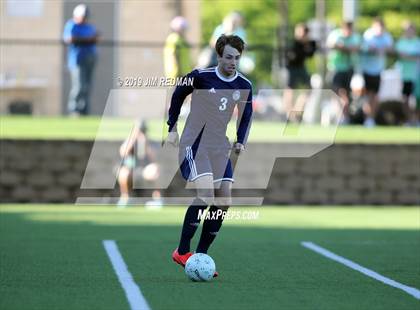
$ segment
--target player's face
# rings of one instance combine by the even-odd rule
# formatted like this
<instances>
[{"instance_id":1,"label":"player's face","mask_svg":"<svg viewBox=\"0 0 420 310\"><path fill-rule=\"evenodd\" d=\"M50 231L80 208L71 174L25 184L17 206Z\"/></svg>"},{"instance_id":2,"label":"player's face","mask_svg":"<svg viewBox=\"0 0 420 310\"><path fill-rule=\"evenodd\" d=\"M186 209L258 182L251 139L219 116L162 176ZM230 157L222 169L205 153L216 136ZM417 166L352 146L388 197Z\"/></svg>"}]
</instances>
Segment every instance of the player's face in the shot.
<instances>
[{"instance_id":1,"label":"player's face","mask_svg":"<svg viewBox=\"0 0 420 310\"><path fill-rule=\"evenodd\" d=\"M238 50L229 45L226 45L224 49L222 57L218 56L218 66L221 73L227 77L232 76L236 73L241 55Z\"/></svg>"}]
</instances>

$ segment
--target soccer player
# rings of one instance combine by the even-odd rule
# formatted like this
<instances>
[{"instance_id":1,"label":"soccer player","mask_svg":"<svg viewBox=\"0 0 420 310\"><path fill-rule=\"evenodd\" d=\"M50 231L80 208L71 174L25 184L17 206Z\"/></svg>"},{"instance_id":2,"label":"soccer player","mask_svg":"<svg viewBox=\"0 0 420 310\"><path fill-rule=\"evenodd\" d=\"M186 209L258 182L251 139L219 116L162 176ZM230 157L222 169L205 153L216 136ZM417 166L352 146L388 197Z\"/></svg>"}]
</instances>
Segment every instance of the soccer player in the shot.
<instances>
[{"instance_id":1,"label":"soccer player","mask_svg":"<svg viewBox=\"0 0 420 310\"><path fill-rule=\"evenodd\" d=\"M179 145L180 170L183 176L187 181L192 182L197 192L197 196L187 210L185 216L178 248L174 250L172 257L174 261L184 267L186 262L191 255L190 248L190 242L200 223L200 215L210 205L209 211L211 215L220 214L219 208L226 212L231 203L231 187L234 180L232 165L229 157L232 148L226 135L227 126L236 107L238 107L238 116L236 136L236 140L233 144L233 150L238 155L244 151L252 116L252 83L236 70L244 47L243 39L235 35L222 35L217 41L215 47L217 54L218 66L200 70L195 70L188 74L186 78L194 78L191 86L178 86L174 92L169 110L169 131L166 142L174 145L178 144L177 122L181 107L185 98L192 93L191 108ZM215 216L204 219L202 233L196 251L198 253L206 253L214 240L222 225L223 216ZM218 276L217 271L214 276Z\"/></svg>"}]
</instances>

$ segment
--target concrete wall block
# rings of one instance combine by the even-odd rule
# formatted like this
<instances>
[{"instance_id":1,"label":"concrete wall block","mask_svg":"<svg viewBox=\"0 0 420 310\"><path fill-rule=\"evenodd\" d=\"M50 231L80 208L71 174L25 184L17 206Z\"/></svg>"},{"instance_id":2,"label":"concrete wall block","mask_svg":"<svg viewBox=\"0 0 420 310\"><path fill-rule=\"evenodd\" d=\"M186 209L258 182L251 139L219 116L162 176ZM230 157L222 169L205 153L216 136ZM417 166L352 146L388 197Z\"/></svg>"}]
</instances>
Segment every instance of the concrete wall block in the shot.
<instances>
[{"instance_id":1,"label":"concrete wall block","mask_svg":"<svg viewBox=\"0 0 420 310\"><path fill-rule=\"evenodd\" d=\"M273 172L276 174L290 174L297 173L297 166L295 161L293 160L287 159L277 159L275 163L273 168Z\"/></svg>"},{"instance_id":2,"label":"concrete wall block","mask_svg":"<svg viewBox=\"0 0 420 310\"><path fill-rule=\"evenodd\" d=\"M71 169L74 171L84 172L86 170L88 162L88 157L84 157L86 158L81 158L81 159L77 161L73 161L71 164ZM118 164L117 162L116 165Z\"/></svg>"},{"instance_id":3,"label":"concrete wall block","mask_svg":"<svg viewBox=\"0 0 420 310\"><path fill-rule=\"evenodd\" d=\"M279 185L280 188L291 189L297 189L301 188L306 185L311 181L309 180L299 176L290 176L288 177L278 181L280 186Z\"/></svg>"},{"instance_id":4,"label":"concrete wall block","mask_svg":"<svg viewBox=\"0 0 420 310\"><path fill-rule=\"evenodd\" d=\"M342 152L335 158L342 158L343 160L354 161L358 161L365 156L362 155L368 153L368 149L369 147L365 145L361 145L351 144L349 145L336 145L336 147Z\"/></svg>"},{"instance_id":5,"label":"concrete wall block","mask_svg":"<svg viewBox=\"0 0 420 310\"><path fill-rule=\"evenodd\" d=\"M396 202L393 198L393 193L389 191L380 190L376 191L372 191L365 193L364 197L363 198L363 202L367 204L395 204Z\"/></svg>"},{"instance_id":6,"label":"concrete wall block","mask_svg":"<svg viewBox=\"0 0 420 310\"><path fill-rule=\"evenodd\" d=\"M374 190L376 187L376 179L373 177L368 177L362 178L359 176L353 176L348 179L348 188L352 190Z\"/></svg>"},{"instance_id":7,"label":"concrete wall block","mask_svg":"<svg viewBox=\"0 0 420 310\"><path fill-rule=\"evenodd\" d=\"M49 160L54 156L61 157L62 153L61 155L60 151L62 143L58 141L59 142L53 143L48 143L48 141L37 141L37 143L36 144L32 143L31 144L32 149L37 151L32 153L32 158L35 160Z\"/></svg>"},{"instance_id":8,"label":"concrete wall block","mask_svg":"<svg viewBox=\"0 0 420 310\"><path fill-rule=\"evenodd\" d=\"M25 178L28 185L35 186L48 186L52 184L55 184L55 180L52 174L44 171L34 171Z\"/></svg>"},{"instance_id":9,"label":"concrete wall block","mask_svg":"<svg viewBox=\"0 0 420 310\"><path fill-rule=\"evenodd\" d=\"M411 177L408 177L407 180L407 185L406 190L411 191L416 191L420 192L420 177L419 179Z\"/></svg>"},{"instance_id":10,"label":"concrete wall block","mask_svg":"<svg viewBox=\"0 0 420 310\"><path fill-rule=\"evenodd\" d=\"M5 155L0 149L0 171L1 171L7 168L8 166L7 167L8 162L5 157Z\"/></svg>"},{"instance_id":11,"label":"concrete wall block","mask_svg":"<svg viewBox=\"0 0 420 310\"><path fill-rule=\"evenodd\" d=\"M417 162L399 162L399 163L395 165L395 170L397 175L399 175L407 177L415 177L419 179L420 179L420 160L419 158ZM420 153L419 151L419 155L420 157Z\"/></svg>"},{"instance_id":12,"label":"concrete wall block","mask_svg":"<svg viewBox=\"0 0 420 310\"><path fill-rule=\"evenodd\" d=\"M404 191L401 191L397 192L396 197L396 202L399 204L415 205L419 206L420 204L420 191L402 190Z\"/></svg>"},{"instance_id":13,"label":"concrete wall block","mask_svg":"<svg viewBox=\"0 0 420 310\"><path fill-rule=\"evenodd\" d=\"M21 155L14 157L9 157L7 160L7 168L15 170L25 172L35 169L38 163L37 161L30 157L24 157L22 153Z\"/></svg>"},{"instance_id":14,"label":"concrete wall block","mask_svg":"<svg viewBox=\"0 0 420 310\"><path fill-rule=\"evenodd\" d=\"M350 161L342 160L340 159L339 161L335 160L336 161L331 162L329 171L330 170L332 174L339 175L344 175L348 176L353 175L360 175L360 174L362 170L362 164L358 161Z\"/></svg>"},{"instance_id":15,"label":"concrete wall block","mask_svg":"<svg viewBox=\"0 0 420 310\"><path fill-rule=\"evenodd\" d=\"M0 173L0 186L20 186L23 178L22 177L21 173L17 172L19 171L7 170L2 170Z\"/></svg>"},{"instance_id":16,"label":"concrete wall block","mask_svg":"<svg viewBox=\"0 0 420 310\"><path fill-rule=\"evenodd\" d=\"M315 181L315 185L318 190L340 190L345 188L345 182L343 177L334 176L332 177L322 177Z\"/></svg>"},{"instance_id":17,"label":"concrete wall block","mask_svg":"<svg viewBox=\"0 0 420 310\"><path fill-rule=\"evenodd\" d=\"M297 201L295 192L291 190L279 189L276 190L268 189L267 190L264 197L264 203L268 204L271 203L275 204L279 203L288 204L296 204L296 200Z\"/></svg>"},{"instance_id":18,"label":"concrete wall block","mask_svg":"<svg viewBox=\"0 0 420 310\"><path fill-rule=\"evenodd\" d=\"M362 203L363 199L363 197L360 191L353 189L347 189L349 190L339 191L332 191L329 203L338 204L358 204Z\"/></svg>"},{"instance_id":19,"label":"concrete wall block","mask_svg":"<svg viewBox=\"0 0 420 310\"><path fill-rule=\"evenodd\" d=\"M311 161L309 158L308 160L298 167L299 171L298 173L301 175L315 176L319 176L324 175L324 176L328 175L330 167L330 165L325 161L316 161L318 160Z\"/></svg>"},{"instance_id":20,"label":"concrete wall block","mask_svg":"<svg viewBox=\"0 0 420 310\"><path fill-rule=\"evenodd\" d=\"M411 145L413 146L406 146L398 148L398 158L398 162L403 163L413 163L417 162L417 165L420 165L420 161L419 157L420 151L420 145L415 145L417 146ZM395 149L394 152L396 151Z\"/></svg>"},{"instance_id":21,"label":"concrete wall block","mask_svg":"<svg viewBox=\"0 0 420 310\"><path fill-rule=\"evenodd\" d=\"M299 193L299 199L298 203L307 204L323 204L328 202L329 200L329 196L327 192L326 191L312 190L304 190L300 192Z\"/></svg>"},{"instance_id":22,"label":"concrete wall block","mask_svg":"<svg viewBox=\"0 0 420 310\"><path fill-rule=\"evenodd\" d=\"M68 171L72 169L72 162L69 160L63 157L58 157L58 156L53 158L49 161L43 161L43 166L45 170L53 172L63 172L61 173Z\"/></svg>"},{"instance_id":23,"label":"concrete wall block","mask_svg":"<svg viewBox=\"0 0 420 310\"><path fill-rule=\"evenodd\" d=\"M378 187L380 190L389 191L398 191L405 190L410 185L408 180L398 177L391 177L389 178L379 178L377 181Z\"/></svg>"},{"instance_id":24,"label":"concrete wall block","mask_svg":"<svg viewBox=\"0 0 420 310\"><path fill-rule=\"evenodd\" d=\"M394 168L393 165L384 163L385 162L373 162L371 163L363 166L362 169L364 174L368 176L387 177L392 176L394 172Z\"/></svg>"},{"instance_id":25,"label":"concrete wall block","mask_svg":"<svg viewBox=\"0 0 420 310\"><path fill-rule=\"evenodd\" d=\"M23 186L18 186L13 188L11 195L11 201L18 202L39 202L39 192L36 191L32 186L22 185Z\"/></svg>"},{"instance_id":26,"label":"concrete wall block","mask_svg":"<svg viewBox=\"0 0 420 310\"><path fill-rule=\"evenodd\" d=\"M68 172L61 174L58 175L56 180L58 183L58 184L66 186L80 186L83 178L83 173L81 173L73 171L68 171Z\"/></svg>"},{"instance_id":27,"label":"concrete wall block","mask_svg":"<svg viewBox=\"0 0 420 310\"><path fill-rule=\"evenodd\" d=\"M40 198L42 201L49 202L68 202L71 200L70 193L66 188L60 187L51 187L53 188L48 188L44 190L40 193Z\"/></svg>"}]
</instances>

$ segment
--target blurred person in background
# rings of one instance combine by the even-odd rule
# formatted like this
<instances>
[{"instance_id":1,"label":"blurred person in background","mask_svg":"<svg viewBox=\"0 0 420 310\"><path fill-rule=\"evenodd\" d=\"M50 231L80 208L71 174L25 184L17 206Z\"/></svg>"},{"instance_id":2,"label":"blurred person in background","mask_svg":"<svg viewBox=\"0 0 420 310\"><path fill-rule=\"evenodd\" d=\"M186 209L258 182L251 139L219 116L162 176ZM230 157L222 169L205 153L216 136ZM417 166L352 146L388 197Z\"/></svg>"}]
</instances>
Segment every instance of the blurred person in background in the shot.
<instances>
[{"instance_id":1,"label":"blurred person in background","mask_svg":"<svg viewBox=\"0 0 420 310\"><path fill-rule=\"evenodd\" d=\"M233 11L226 16L223 20L222 24L218 25L214 30L212 36L210 40L210 44L214 49L217 39L222 35L234 35L239 36L246 43L246 32L243 27L244 19L241 13L236 11Z\"/></svg>"},{"instance_id":2,"label":"blurred person in background","mask_svg":"<svg viewBox=\"0 0 420 310\"><path fill-rule=\"evenodd\" d=\"M381 73L386 67L386 55L392 51L393 43L392 37L386 30L382 19L378 17L373 20L371 27L366 30L363 35L363 40L361 48L361 53L360 62L365 82L365 86L369 104L364 105L365 120L364 125L367 127L371 127L375 126L375 117L378 107L378 95L381 79Z\"/></svg>"},{"instance_id":3,"label":"blurred person in background","mask_svg":"<svg viewBox=\"0 0 420 310\"><path fill-rule=\"evenodd\" d=\"M117 204L118 208L124 208L130 203L130 197L133 187L133 177L138 178L144 181L151 182L156 181L159 176L159 167L154 161L154 154L149 142L147 135L147 126L145 121L139 120L134 127L130 135L121 146L119 152L122 159L122 164L118 172L118 181L120 189L120 198ZM154 190L152 194L153 201L155 206L161 206L160 198L161 196L159 190ZM147 204L152 205L152 203L145 203Z\"/></svg>"},{"instance_id":4,"label":"blurred person in background","mask_svg":"<svg viewBox=\"0 0 420 310\"><path fill-rule=\"evenodd\" d=\"M244 18L240 12L236 11L233 11L224 17L223 22L215 28L209 41L209 45L201 54L198 61L198 67L201 68L213 67L218 64L217 59L217 54L215 51L215 45L218 38L223 35L235 35L241 38L245 43L247 37L245 29L243 28L244 22Z\"/></svg>"},{"instance_id":5,"label":"blurred person in background","mask_svg":"<svg viewBox=\"0 0 420 310\"><path fill-rule=\"evenodd\" d=\"M408 22L403 25L404 31L402 37L397 42L395 47L398 58L398 65L401 71L401 75L403 82L403 87L402 91L404 108L407 123L416 123L416 118L415 111L413 111L409 104L410 96L414 94L416 84L419 83L420 67L420 39L416 35L416 30L414 24L410 22ZM418 102L416 102L416 108L418 111Z\"/></svg>"},{"instance_id":6,"label":"blurred person in background","mask_svg":"<svg viewBox=\"0 0 420 310\"><path fill-rule=\"evenodd\" d=\"M97 50L96 45L99 35L96 27L88 22L90 12L88 8L85 4L78 4L73 11L73 18L67 21L64 27L63 36L63 40L68 46L67 59L67 63L71 76L71 80L72 86L69 94L68 105L68 113L74 116L89 114L90 104L89 99L92 86L92 81L93 73L97 57Z\"/></svg>"},{"instance_id":7,"label":"blurred person in background","mask_svg":"<svg viewBox=\"0 0 420 310\"><path fill-rule=\"evenodd\" d=\"M416 99L415 116L416 114L416 125L419 126L420 126L420 82L418 78L416 85L415 86L414 95ZM420 67L419 70L420 72Z\"/></svg>"},{"instance_id":8,"label":"blurred person in background","mask_svg":"<svg viewBox=\"0 0 420 310\"><path fill-rule=\"evenodd\" d=\"M185 37L186 30L188 29L188 23L186 19L181 16L177 16L172 20L170 24L171 32L168 36L165 43L164 50L164 62L165 76L168 78L175 78L184 76L191 71L190 46Z\"/></svg>"},{"instance_id":9,"label":"blurred person in background","mask_svg":"<svg viewBox=\"0 0 420 310\"><path fill-rule=\"evenodd\" d=\"M342 110L343 116L342 123L348 123L349 119L350 88L350 84L354 71L356 56L359 51L361 42L361 36L353 31L353 22L343 22L342 27L334 30L328 35L327 42L327 46L330 50L328 57L328 69L332 75L332 87L342 101Z\"/></svg>"},{"instance_id":10,"label":"blurred person in background","mask_svg":"<svg viewBox=\"0 0 420 310\"><path fill-rule=\"evenodd\" d=\"M358 73L353 75L350 84L351 94L350 99L351 97L351 102L349 106L349 120L351 124L356 124L361 125L365 122L364 106L368 104L368 99L366 95L364 76Z\"/></svg>"},{"instance_id":11,"label":"blurred person in background","mask_svg":"<svg viewBox=\"0 0 420 310\"><path fill-rule=\"evenodd\" d=\"M310 76L305 65L305 61L309 58L313 56L316 50L316 42L309 37L309 29L307 25L303 23L295 25L294 38L286 52L286 67L289 75L287 87L284 92L284 105L287 116L290 121L300 121L307 96L303 93L298 96L295 104L293 104L293 96L294 94L293 89L302 88L310 89Z\"/></svg>"}]
</instances>

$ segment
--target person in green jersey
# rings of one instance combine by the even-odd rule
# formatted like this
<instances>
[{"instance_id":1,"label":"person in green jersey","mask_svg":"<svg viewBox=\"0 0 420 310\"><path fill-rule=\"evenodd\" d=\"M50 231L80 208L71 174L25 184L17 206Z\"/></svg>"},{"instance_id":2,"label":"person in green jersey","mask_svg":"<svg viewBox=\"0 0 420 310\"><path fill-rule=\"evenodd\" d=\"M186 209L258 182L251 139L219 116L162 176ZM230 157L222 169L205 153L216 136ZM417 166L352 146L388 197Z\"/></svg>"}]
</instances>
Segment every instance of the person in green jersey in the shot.
<instances>
[{"instance_id":1,"label":"person in green jersey","mask_svg":"<svg viewBox=\"0 0 420 310\"><path fill-rule=\"evenodd\" d=\"M413 23L406 23L404 26L404 32L402 37L397 42L395 47L398 58L398 65L401 71L401 75L403 83L403 87L402 91L404 107L407 122L415 122L416 118L415 112L409 107L409 98L413 94L417 84L419 83L420 67L420 38L416 36L416 30ZM420 108L417 101L416 110Z\"/></svg>"},{"instance_id":2,"label":"person in green jersey","mask_svg":"<svg viewBox=\"0 0 420 310\"><path fill-rule=\"evenodd\" d=\"M343 121L348 122L348 115L350 99L350 84L354 71L355 63L361 42L361 36L353 31L353 22L343 22L342 27L331 31L327 39L327 46L330 50L328 56L328 69L332 75L332 88L342 100L343 107Z\"/></svg>"},{"instance_id":3,"label":"person in green jersey","mask_svg":"<svg viewBox=\"0 0 420 310\"><path fill-rule=\"evenodd\" d=\"M185 37L185 33L188 27L188 24L185 18L180 16L177 16L172 20L170 25L172 32L168 36L165 43L164 52L164 60L165 76L168 78L175 78L184 76L191 71L190 46Z\"/></svg>"}]
</instances>

